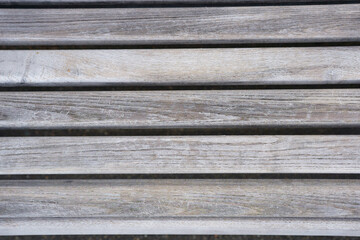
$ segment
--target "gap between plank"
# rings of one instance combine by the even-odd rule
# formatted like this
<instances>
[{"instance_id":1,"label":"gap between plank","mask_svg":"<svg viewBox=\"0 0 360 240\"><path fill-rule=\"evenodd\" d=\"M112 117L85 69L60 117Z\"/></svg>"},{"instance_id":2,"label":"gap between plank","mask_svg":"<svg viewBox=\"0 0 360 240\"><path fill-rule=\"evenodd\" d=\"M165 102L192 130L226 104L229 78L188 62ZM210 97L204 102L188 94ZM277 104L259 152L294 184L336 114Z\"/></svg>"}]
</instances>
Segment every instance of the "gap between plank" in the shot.
<instances>
[{"instance_id":1,"label":"gap between plank","mask_svg":"<svg viewBox=\"0 0 360 240\"><path fill-rule=\"evenodd\" d=\"M291 126L246 126L238 127L234 126L214 127L205 127L183 128L179 127L171 128L162 128L156 127L150 128L78 128L68 128L64 129L50 128L0 128L0 137L8 137L21 136L25 137L36 136L152 136L201 135L356 135L360 134L360 124L355 124L353 125L340 126L336 125L327 125Z\"/></svg>"},{"instance_id":2,"label":"gap between plank","mask_svg":"<svg viewBox=\"0 0 360 240\"><path fill-rule=\"evenodd\" d=\"M67 179L360 179L360 174L319 174L315 173L309 174L285 173L256 174L228 174L230 173L220 174L212 173L210 174L18 174L4 175L0 174L0 180L44 180Z\"/></svg>"},{"instance_id":3,"label":"gap between plank","mask_svg":"<svg viewBox=\"0 0 360 240\"><path fill-rule=\"evenodd\" d=\"M119 1L115 0L107 1L89 1L85 0L76 2L72 1L23 1L6 1L2 0L0 3L0 8L146 8L165 8L188 7L237 7L241 6L245 7L252 6L286 6L309 5L319 5L342 4L349 4L360 3L358 0L282 0L260 0L262 1L246 0L241 1L229 0L218 1L210 0L200 1L196 0L186 1L179 0L171 1L155 0L150 2L146 1Z\"/></svg>"},{"instance_id":4,"label":"gap between plank","mask_svg":"<svg viewBox=\"0 0 360 240\"><path fill-rule=\"evenodd\" d=\"M259 90L274 89L272 90L281 89L335 89L360 88L359 80L346 81L351 83L341 84L332 83L324 84L310 84L312 83L304 84L291 84L272 83L268 85L258 84L251 85L247 84L217 84L217 83L205 85L203 83L179 84L174 83L164 84L156 84L136 83L132 84L102 83L70 83L38 84L28 84L24 85L18 84L9 85L11 84L2 85L0 82L0 92L17 91L15 92L24 91L164 91L169 90L173 91L196 90Z\"/></svg>"},{"instance_id":5,"label":"gap between plank","mask_svg":"<svg viewBox=\"0 0 360 240\"><path fill-rule=\"evenodd\" d=\"M333 41L318 40L313 42L305 39L299 39L298 42L288 42L285 40L274 40L266 42L237 42L233 40L225 41L227 40L191 41L153 41L148 43L132 41L127 44L111 42L105 44L101 41L97 43L91 42L86 42L80 43L74 42L64 43L60 43L53 41L52 42L40 43L35 45L26 43L26 42L18 44L0 44L0 50L55 50L86 49L90 49L94 50L99 49L170 49L203 48L274 48L285 47L283 48L292 47L320 47L355 46L360 46L360 40L355 41L351 39L337 39Z\"/></svg>"}]
</instances>

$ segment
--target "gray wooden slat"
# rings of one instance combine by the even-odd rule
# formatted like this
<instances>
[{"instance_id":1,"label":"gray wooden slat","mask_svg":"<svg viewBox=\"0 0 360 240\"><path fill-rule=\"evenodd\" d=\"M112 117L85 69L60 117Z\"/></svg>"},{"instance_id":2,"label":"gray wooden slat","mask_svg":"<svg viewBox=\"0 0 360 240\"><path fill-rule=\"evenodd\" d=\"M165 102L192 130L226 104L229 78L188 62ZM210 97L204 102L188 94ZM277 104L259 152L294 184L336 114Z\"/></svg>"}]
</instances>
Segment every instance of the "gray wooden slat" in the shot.
<instances>
[{"instance_id":1,"label":"gray wooden slat","mask_svg":"<svg viewBox=\"0 0 360 240\"><path fill-rule=\"evenodd\" d=\"M155 84L166 85L180 85L209 84L221 85L228 84L323 84L360 83L360 47L297 48L277 48L191 49L103 50L49 50L29 51L16 50L12 51L6 50L0 51L0 86L53 85L59 85L63 86L74 85L151 85Z\"/></svg>"},{"instance_id":2,"label":"gray wooden slat","mask_svg":"<svg viewBox=\"0 0 360 240\"><path fill-rule=\"evenodd\" d=\"M95 91L89 92L83 91L73 92L69 91L61 92L0 92L0 128L7 128L127 128L141 127L140 128L223 127L272 126L340 126L358 126L360 117L360 89L283 89L279 90L218 90L196 91Z\"/></svg>"},{"instance_id":3,"label":"gray wooden slat","mask_svg":"<svg viewBox=\"0 0 360 240\"><path fill-rule=\"evenodd\" d=\"M174 6L226 6L228 5L233 6L274 4L321 4L344 3L353 3L357 0L290 0L0 0L0 7L85 7L129 7L133 6L135 7Z\"/></svg>"},{"instance_id":4,"label":"gray wooden slat","mask_svg":"<svg viewBox=\"0 0 360 240\"><path fill-rule=\"evenodd\" d=\"M117 45L152 44L221 43L240 43L317 42L360 41L359 24L360 4L333 5L244 7L188 8L105 8L83 9L32 9L0 9L0 45L5 46L30 45L104 45L113 44Z\"/></svg>"},{"instance_id":5,"label":"gray wooden slat","mask_svg":"<svg viewBox=\"0 0 360 240\"><path fill-rule=\"evenodd\" d=\"M210 173L347 173L360 174L360 136L337 136L173 136L87 137L13 137L0 138L0 174L140 174L201 173L205 174Z\"/></svg>"},{"instance_id":6,"label":"gray wooden slat","mask_svg":"<svg viewBox=\"0 0 360 240\"><path fill-rule=\"evenodd\" d=\"M342 179L236 179L203 179L164 179L160 180L148 179L129 179L125 180L0 180L0 198L1 218L87 218L112 217L138 219L159 218L214 218L218 219L227 218L256 217L297 218L326 218L359 219L360 213L360 180Z\"/></svg>"},{"instance_id":7,"label":"gray wooden slat","mask_svg":"<svg viewBox=\"0 0 360 240\"><path fill-rule=\"evenodd\" d=\"M346 219L286 218L216 218L208 218L166 219L157 218L139 220L133 219L105 218L4 218L0 218L0 235L70 235L83 234L87 235L94 234L179 234L224 234L259 235L296 235L345 236L360 236L360 221L357 219Z\"/></svg>"}]
</instances>

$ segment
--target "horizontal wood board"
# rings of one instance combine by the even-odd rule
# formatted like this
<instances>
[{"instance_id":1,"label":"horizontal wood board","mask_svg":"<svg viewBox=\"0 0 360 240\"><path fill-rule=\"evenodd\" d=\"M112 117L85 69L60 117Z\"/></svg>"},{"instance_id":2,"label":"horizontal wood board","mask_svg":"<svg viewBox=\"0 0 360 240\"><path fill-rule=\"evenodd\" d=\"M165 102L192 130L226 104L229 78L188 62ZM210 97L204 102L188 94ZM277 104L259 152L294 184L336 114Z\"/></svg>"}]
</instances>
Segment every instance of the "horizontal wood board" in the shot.
<instances>
[{"instance_id":1,"label":"horizontal wood board","mask_svg":"<svg viewBox=\"0 0 360 240\"><path fill-rule=\"evenodd\" d=\"M177 174L188 173L197 174L220 173L321 173L360 174L360 136L325 135L321 136L280 136L164 136L82 137L14 137L0 138L0 174L141 174Z\"/></svg>"},{"instance_id":2,"label":"horizontal wood board","mask_svg":"<svg viewBox=\"0 0 360 240\"><path fill-rule=\"evenodd\" d=\"M360 4L341 4L333 5L268 6L260 7L228 7L206 8L197 7L191 8L135 8L49 9L0 9L0 45L5 46L72 45L119 45L154 44L229 43L263 43L306 42L355 42L360 40L359 24Z\"/></svg>"},{"instance_id":3,"label":"horizontal wood board","mask_svg":"<svg viewBox=\"0 0 360 240\"><path fill-rule=\"evenodd\" d=\"M116 218L10 218L0 218L0 234L5 235L47 235L106 234L178 234L182 235L186 234L209 234L266 235L299 235L340 236L359 236L360 222L356 219L342 219L286 218L224 218L220 219L208 218L193 219L189 218L183 219L145 219L141 220Z\"/></svg>"},{"instance_id":4,"label":"horizontal wood board","mask_svg":"<svg viewBox=\"0 0 360 240\"><path fill-rule=\"evenodd\" d=\"M327 218L358 219L360 215L360 180L303 179L299 180L281 179L207 179L203 180L195 179L165 179L161 180L145 179L132 180L127 180L0 180L1 218L35 218L40 217L65 218L114 217L138 219L155 218L180 218L184 217L195 218L203 218L210 217L219 219L226 218L256 217L299 218Z\"/></svg>"},{"instance_id":5,"label":"horizontal wood board","mask_svg":"<svg viewBox=\"0 0 360 240\"><path fill-rule=\"evenodd\" d=\"M192 128L203 127L290 126L358 126L360 118L360 91L356 89L284 89L280 90L235 90L179 91L82 91L74 92L70 91L58 92L0 92L0 128L46 128L126 128L177 128L188 127Z\"/></svg>"},{"instance_id":6,"label":"horizontal wood board","mask_svg":"<svg viewBox=\"0 0 360 240\"><path fill-rule=\"evenodd\" d=\"M92 50L0 50L0 86L79 86L138 85L246 85L315 84L360 84L360 47L325 47L303 48L254 48L180 49Z\"/></svg>"}]
</instances>

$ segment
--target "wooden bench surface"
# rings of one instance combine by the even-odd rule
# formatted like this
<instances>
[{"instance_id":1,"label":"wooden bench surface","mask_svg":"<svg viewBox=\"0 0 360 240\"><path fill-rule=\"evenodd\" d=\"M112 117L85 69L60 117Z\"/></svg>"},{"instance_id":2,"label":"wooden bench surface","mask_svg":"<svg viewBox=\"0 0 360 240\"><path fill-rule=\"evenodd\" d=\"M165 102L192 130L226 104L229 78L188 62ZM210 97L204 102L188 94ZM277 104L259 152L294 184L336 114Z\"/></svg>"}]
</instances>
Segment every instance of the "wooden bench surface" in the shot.
<instances>
[{"instance_id":1,"label":"wooden bench surface","mask_svg":"<svg viewBox=\"0 0 360 240\"><path fill-rule=\"evenodd\" d=\"M353 0L80 0L0 0L0 235L113 234L229 234L272 235L333 235L360 236L360 2Z\"/></svg>"}]
</instances>

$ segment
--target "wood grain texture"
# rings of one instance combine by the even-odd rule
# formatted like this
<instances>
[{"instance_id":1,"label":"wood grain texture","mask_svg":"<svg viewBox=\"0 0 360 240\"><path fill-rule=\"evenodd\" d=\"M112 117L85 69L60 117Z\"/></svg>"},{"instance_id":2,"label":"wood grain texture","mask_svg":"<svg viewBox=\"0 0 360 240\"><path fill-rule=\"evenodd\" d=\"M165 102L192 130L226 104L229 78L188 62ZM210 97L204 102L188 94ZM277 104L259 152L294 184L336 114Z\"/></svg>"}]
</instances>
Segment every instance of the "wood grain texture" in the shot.
<instances>
[{"instance_id":1,"label":"wood grain texture","mask_svg":"<svg viewBox=\"0 0 360 240\"><path fill-rule=\"evenodd\" d=\"M310 125L321 126L347 125L351 126L359 124L360 114L360 89L285 89L281 90L219 90L197 91L99 91L87 92L83 91L75 92L68 91L62 92L1 92L0 99L0 128L123 128L132 128L136 127L145 128L167 127L171 128L188 127L214 127L281 126L288 125L306 126Z\"/></svg>"},{"instance_id":2,"label":"wood grain texture","mask_svg":"<svg viewBox=\"0 0 360 240\"><path fill-rule=\"evenodd\" d=\"M360 47L297 48L272 48L196 49L100 50L52 50L26 51L16 50L12 51L6 50L0 51L0 86L46 85L45 86L59 85L63 86L74 85L178 85L214 84L218 85L237 84L325 84L360 83Z\"/></svg>"},{"instance_id":3,"label":"wood grain texture","mask_svg":"<svg viewBox=\"0 0 360 240\"><path fill-rule=\"evenodd\" d=\"M325 219L305 218L219 218L191 218L181 219L167 218L163 219L159 218L136 220L138 219L104 218L0 218L0 235L70 235L83 234L87 235L94 234L196 234L228 234L251 235L300 235L339 236L360 236L360 221L357 219L333 219L329 218Z\"/></svg>"},{"instance_id":4,"label":"wood grain texture","mask_svg":"<svg viewBox=\"0 0 360 240\"><path fill-rule=\"evenodd\" d=\"M159 180L147 179L127 180L0 180L0 201L1 218L69 218L112 217L138 219L157 218L215 218L266 217L323 218L359 219L360 214L360 180L322 179L304 179L300 180L280 179L215 179L211 180L187 179L167 179Z\"/></svg>"},{"instance_id":5,"label":"wood grain texture","mask_svg":"<svg viewBox=\"0 0 360 240\"><path fill-rule=\"evenodd\" d=\"M198 174L216 173L346 173L360 174L360 136L337 136L157 136L149 137L143 136L121 137L20 137L0 138L0 174L139 174L200 173Z\"/></svg>"},{"instance_id":6,"label":"wood grain texture","mask_svg":"<svg viewBox=\"0 0 360 240\"><path fill-rule=\"evenodd\" d=\"M244 7L190 8L105 8L83 9L44 9L40 11L36 9L0 9L0 45L7 46L29 45L33 46L40 45L97 45L118 44L122 45L149 44L223 43L317 42L360 41L360 36L359 26L360 4L332 5Z\"/></svg>"},{"instance_id":7,"label":"wood grain texture","mask_svg":"<svg viewBox=\"0 0 360 240\"><path fill-rule=\"evenodd\" d=\"M357 1L355 0L289 0L0 0L0 7L81 7L85 8L90 7L145 7L168 6L172 7L177 6L235 6L259 5L272 4L321 4L344 3L353 3Z\"/></svg>"}]
</instances>

